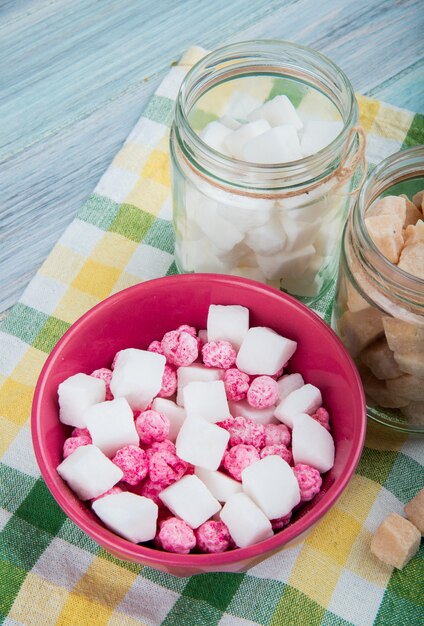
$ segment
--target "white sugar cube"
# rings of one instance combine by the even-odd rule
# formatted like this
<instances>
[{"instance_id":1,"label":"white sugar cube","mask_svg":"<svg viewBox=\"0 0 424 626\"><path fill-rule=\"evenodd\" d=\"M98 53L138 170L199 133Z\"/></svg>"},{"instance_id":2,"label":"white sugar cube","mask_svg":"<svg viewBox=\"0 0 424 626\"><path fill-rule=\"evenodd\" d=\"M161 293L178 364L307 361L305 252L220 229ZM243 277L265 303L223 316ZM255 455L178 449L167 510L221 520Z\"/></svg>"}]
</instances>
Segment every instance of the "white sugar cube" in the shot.
<instances>
[{"instance_id":1,"label":"white sugar cube","mask_svg":"<svg viewBox=\"0 0 424 626\"><path fill-rule=\"evenodd\" d=\"M308 156L316 153L328 145L339 135L343 128L343 123L340 121L311 120L306 123L302 134L301 145L301 149L303 156Z\"/></svg>"},{"instance_id":2,"label":"white sugar cube","mask_svg":"<svg viewBox=\"0 0 424 626\"><path fill-rule=\"evenodd\" d=\"M245 144L257 136L269 130L270 126L266 120L259 120L245 124L244 124L237 129L229 133L224 140L224 146L228 153L234 158L242 160L244 159L244 148Z\"/></svg>"},{"instance_id":3,"label":"white sugar cube","mask_svg":"<svg viewBox=\"0 0 424 626\"><path fill-rule=\"evenodd\" d=\"M110 388L115 398L120 397L125 397L133 410L144 410L161 389L163 376L166 360L164 356L159 354L147 351L130 348L121 351L118 355L113 372Z\"/></svg>"},{"instance_id":4,"label":"white sugar cube","mask_svg":"<svg viewBox=\"0 0 424 626\"><path fill-rule=\"evenodd\" d=\"M203 482L196 475L187 475L160 492L159 497L164 504L170 509L172 513L187 522L193 529L197 528L221 509L221 505L216 498L214 498Z\"/></svg>"},{"instance_id":5,"label":"white sugar cube","mask_svg":"<svg viewBox=\"0 0 424 626\"><path fill-rule=\"evenodd\" d=\"M93 406L86 410L84 417L93 442L106 456L111 457L121 448L130 445L139 446L139 437L135 428L133 412L125 398L117 398L113 400L102 402Z\"/></svg>"},{"instance_id":6,"label":"white sugar cube","mask_svg":"<svg viewBox=\"0 0 424 626\"><path fill-rule=\"evenodd\" d=\"M267 256L257 254L256 257L259 266L268 279L284 278L286 276L292 279L301 275L304 271L315 254L315 249L313 245L309 245L301 249L294 251L288 251L284 250L273 255Z\"/></svg>"},{"instance_id":7,"label":"white sugar cube","mask_svg":"<svg viewBox=\"0 0 424 626\"><path fill-rule=\"evenodd\" d=\"M242 487L240 482L221 472L208 470L200 467L196 467L195 474L206 486L214 497L220 502L226 502L233 494L242 492Z\"/></svg>"},{"instance_id":8,"label":"white sugar cube","mask_svg":"<svg viewBox=\"0 0 424 626\"><path fill-rule=\"evenodd\" d=\"M178 434L176 441L176 451L178 456L182 459L196 466L211 470L217 470L220 464L229 440L229 433L224 429L212 423L197 417L187 417L182 426Z\"/></svg>"},{"instance_id":9,"label":"white sugar cube","mask_svg":"<svg viewBox=\"0 0 424 626\"><path fill-rule=\"evenodd\" d=\"M225 114L230 116L239 120L245 120L250 113L262 104L261 100L258 99L248 93L237 90L234 90L229 99L225 109Z\"/></svg>"},{"instance_id":10,"label":"white sugar cube","mask_svg":"<svg viewBox=\"0 0 424 626\"><path fill-rule=\"evenodd\" d=\"M244 339L237 356L236 364L239 369L251 375L275 375L278 371L291 357L294 353L297 347L297 343L287 338L281 336L271 329L266 327L252 327L248 331Z\"/></svg>"},{"instance_id":11,"label":"white sugar cube","mask_svg":"<svg viewBox=\"0 0 424 626\"><path fill-rule=\"evenodd\" d=\"M313 414L322 404L322 398L320 390L312 384L307 384L293 391L282 400L275 410L275 416L282 422L291 428L293 427L293 421L296 415L302 413Z\"/></svg>"},{"instance_id":12,"label":"white sugar cube","mask_svg":"<svg viewBox=\"0 0 424 626\"><path fill-rule=\"evenodd\" d=\"M122 479L123 475L122 470L115 465L102 453L100 449L93 445L80 446L57 467L57 471L81 500L86 500L94 498L106 492Z\"/></svg>"},{"instance_id":13,"label":"white sugar cube","mask_svg":"<svg viewBox=\"0 0 424 626\"><path fill-rule=\"evenodd\" d=\"M244 548L264 540L273 536L273 532L271 524L269 520L258 506L244 493L236 493L226 502L220 513L220 518L227 526L231 536L238 547Z\"/></svg>"},{"instance_id":14,"label":"white sugar cube","mask_svg":"<svg viewBox=\"0 0 424 626\"><path fill-rule=\"evenodd\" d=\"M224 261L218 258L218 257L207 237L193 241L187 240L177 241L175 251L177 257L184 271L189 272L209 272L224 273L229 269Z\"/></svg>"},{"instance_id":15,"label":"white sugar cube","mask_svg":"<svg viewBox=\"0 0 424 626\"><path fill-rule=\"evenodd\" d=\"M243 489L248 496L260 507L268 519L275 519L286 515L300 502L300 494L298 482L289 464L279 456L275 455L270 455L250 465L242 471L242 479Z\"/></svg>"},{"instance_id":16,"label":"white sugar cube","mask_svg":"<svg viewBox=\"0 0 424 626\"><path fill-rule=\"evenodd\" d=\"M228 402L226 396L224 383L220 380L216 381L204 382L192 382L185 386L183 393L184 405L186 411L187 417L191 417L204 419L212 423L220 421L229 416Z\"/></svg>"},{"instance_id":17,"label":"white sugar cube","mask_svg":"<svg viewBox=\"0 0 424 626\"><path fill-rule=\"evenodd\" d=\"M229 272L232 275L238 276L265 283L266 282L266 278L262 271L258 268L251 267L247 266L237 266Z\"/></svg>"},{"instance_id":18,"label":"white sugar cube","mask_svg":"<svg viewBox=\"0 0 424 626\"><path fill-rule=\"evenodd\" d=\"M244 236L242 232L232 223L216 213L209 212L205 212L202 216L201 220L198 225L211 243L219 250L229 251L242 240Z\"/></svg>"},{"instance_id":19,"label":"white sugar cube","mask_svg":"<svg viewBox=\"0 0 424 626\"><path fill-rule=\"evenodd\" d=\"M246 307L238 305L210 305L208 313L207 326L208 337L209 341L227 340L237 349L240 347L249 329L249 311Z\"/></svg>"},{"instance_id":20,"label":"white sugar cube","mask_svg":"<svg viewBox=\"0 0 424 626\"><path fill-rule=\"evenodd\" d=\"M58 390L58 394L60 411L59 418L62 423L83 429L86 425L83 415L85 410L96 403L104 401L106 392L105 382L101 380L82 373L78 373L68 378L59 385Z\"/></svg>"},{"instance_id":21,"label":"white sugar cube","mask_svg":"<svg viewBox=\"0 0 424 626\"><path fill-rule=\"evenodd\" d=\"M234 417L243 417L248 418L259 424L278 423L278 420L274 416L275 406L268 407L261 409L253 407L245 400L242 400L237 402L229 402L231 415Z\"/></svg>"},{"instance_id":22,"label":"white sugar cube","mask_svg":"<svg viewBox=\"0 0 424 626\"><path fill-rule=\"evenodd\" d=\"M302 158L301 150L296 128L291 124L285 124L262 132L244 142L240 158L246 161L255 163L268 164L284 163L298 160ZM242 128L234 132L241 133ZM225 140L230 142L230 135ZM259 124L259 122L252 122L252 124Z\"/></svg>"},{"instance_id":23,"label":"white sugar cube","mask_svg":"<svg viewBox=\"0 0 424 626\"><path fill-rule=\"evenodd\" d=\"M152 540L156 534L156 527L158 512L158 506L149 498L143 497L130 492L124 492L117 494L113 494L105 496L96 501L92 504L92 508L105 525L113 531L131 542L138 543Z\"/></svg>"},{"instance_id":24,"label":"white sugar cube","mask_svg":"<svg viewBox=\"0 0 424 626\"><path fill-rule=\"evenodd\" d=\"M224 370L219 368L209 368L201 364L195 363L189 366L182 366L177 369L177 379L178 383L176 403L180 406L184 406L184 390L187 385L192 382L211 382L221 380L224 374Z\"/></svg>"},{"instance_id":25,"label":"white sugar cube","mask_svg":"<svg viewBox=\"0 0 424 626\"><path fill-rule=\"evenodd\" d=\"M271 127L275 127L285 124L292 124L296 130L302 129L303 123L292 103L286 95L279 95L265 103L260 107L256 109L249 114L247 119L250 121L261 119L266 119L269 123Z\"/></svg>"},{"instance_id":26,"label":"white sugar cube","mask_svg":"<svg viewBox=\"0 0 424 626\"><path fill-rule=\"evenodd\" d=\"M333 438L329 432L315 420L308 415L303 413L295 416L293 420L292 443L293 460L295 464L302 463L309 465L317 469L321 473L326 472L333 467L334 463L335 450Z\"/></svg>"},{"instance_id":27,"label":"white sugar cube","mask_svg":"<svg viewBox=\"0 0 424 626\"><path fill-rule=\"evenodd\" d=\"M251 230L247 232L245 239L245 243L254 251L260 254L267 255L271 255L281 250L284 246L286 238L286 235L276 217L270 219L267 223Z\"/></svg>"},{"instance_id":28,"label":"white sugar cube","mask_svg":"<svg viewBox=\"0 0 424 626\"><path fill-rule=\"evenodd\" d=\"M175 441L179 431L186 417L185 409L168 399L156 397L152 404L152 410L156 411L165 415L168 417L170 424L170 428L168 437L171 441Z\"/></svg>"},{"instance_id":29,"label":"white sugar cube","mask_svg":"<svg viewBox=\"0 0 424 626\"><path fill-rule=\"evenodd\" d=\"M205 126L200 133L200 137L206 144L214 149L219 152L226 154L226 150L224 144L224 139L232 130L223 124L217 121L212 121Z\"/></svg>"},{"instance_id":30,"label":"white sugar cube","mask_svg":"<svg viewBox=\"0 0 424 626\"><path fill-rule=\"evenodd\" d=\"M257 205L248 205L240 206L233 204L229 204L219 203L217 210L218 214L234 224L240 232L246 233L249 229L257 228L266 224L270 219L272 212L272 206L269 205L266 200L262 203L258 200Z\"/></svg>"},{"instance_id":31,"label":"white sugar cube","mask_svg":"<svg viewBox=\"0 0 424 626\"><path fill-rule=\"evenodd\" d=\"M219 119L220 123L228 128L228 129L235 130L241 126L241 123L229 115L225 114Z\"/></svg>"},{"instance_id":32,"label":"white sugar cube","mask_svg":"<svg viewBox=\"0 0 424 626\"><path fill-rule=\"evenodd\" d=\"M285 214L281 214L281 224L286 236L286 249L292 251L296 252L301 249L312 244L317 235L317 227L314 221L304 221L294 218L294 212L292 211L289 215Z\"/></svg>"},{"instance_id":33,"label":"white sugar cube","mask_svg":"<svg viewBox=\"0 0 424 626\"><path fill-rule=\"evenodd\" d=\"M304 386L304 380L301 374L297 373L289 374L281 377L277 382L279 390L279 396L280 402L290 394L291 392Z\"/></svg>"}]
</instances>

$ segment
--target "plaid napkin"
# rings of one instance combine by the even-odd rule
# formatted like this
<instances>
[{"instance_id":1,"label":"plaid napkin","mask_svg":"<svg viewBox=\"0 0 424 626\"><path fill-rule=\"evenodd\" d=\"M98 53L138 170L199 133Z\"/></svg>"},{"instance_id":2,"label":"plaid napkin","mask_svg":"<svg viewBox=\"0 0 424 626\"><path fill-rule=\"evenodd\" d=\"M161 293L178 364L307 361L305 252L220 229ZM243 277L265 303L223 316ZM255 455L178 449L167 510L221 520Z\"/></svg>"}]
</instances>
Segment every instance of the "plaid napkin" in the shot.
<instances>
[{"instance_id":1,"label":"plaid napkin","mask_svg":"<svg viewBox=\"0 0 424 626\"><path fill-rule=\"evenodd\" d=\"M138 624L180 626L319 625L424 624L424 546L401 573L377 561L369 552L370 537L388 512L403 512L403 505L424 485L423 446L421 442L370 430L357 472L337 505L300 545L275 555L244 574L211 574L182 579L114 558L81 532L56 505L42 480L32 452L29 419L34 386L45 359L59 338L78 317L108 295L141 281L174 273L168 140L178 86L199 52L193 49L166 76L112 164L0 328L0 622L9 626L92 625L133 626ZM403 147L423 142L424 118L358 95L362 124L368 134L367 158L372 164ZM317 304L317 310L327 321L331 308L331 298Z\"/></svg>"}]
</instances>

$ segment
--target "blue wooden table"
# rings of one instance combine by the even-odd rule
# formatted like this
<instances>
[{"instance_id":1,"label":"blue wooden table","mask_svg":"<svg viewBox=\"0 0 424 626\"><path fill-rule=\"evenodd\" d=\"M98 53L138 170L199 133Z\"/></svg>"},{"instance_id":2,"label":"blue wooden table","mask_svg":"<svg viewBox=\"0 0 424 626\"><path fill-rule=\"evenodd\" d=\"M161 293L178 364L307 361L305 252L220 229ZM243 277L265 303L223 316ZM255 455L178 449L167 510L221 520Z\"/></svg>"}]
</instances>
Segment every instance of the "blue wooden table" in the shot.
<instances>
[{"instance_id":1,"label":"blue wooden table","mask_svg":"<svg viewBox=\"0 0 424 626\"><path fill-rule=\"evenodd\" d=\"M324 53L344 69L357 91L415 111L423 111L424 103L424 6L421 0L319 0L216 0L212 2L201 0L160 0L154 3L139 0L0 0L0 280L0 317L15 303L53 245L90 192L128 134L160 80L189 45L197 44L209 49L234 41L258 38L286 39L311 46Z\"/></svg>"}]
</instances>

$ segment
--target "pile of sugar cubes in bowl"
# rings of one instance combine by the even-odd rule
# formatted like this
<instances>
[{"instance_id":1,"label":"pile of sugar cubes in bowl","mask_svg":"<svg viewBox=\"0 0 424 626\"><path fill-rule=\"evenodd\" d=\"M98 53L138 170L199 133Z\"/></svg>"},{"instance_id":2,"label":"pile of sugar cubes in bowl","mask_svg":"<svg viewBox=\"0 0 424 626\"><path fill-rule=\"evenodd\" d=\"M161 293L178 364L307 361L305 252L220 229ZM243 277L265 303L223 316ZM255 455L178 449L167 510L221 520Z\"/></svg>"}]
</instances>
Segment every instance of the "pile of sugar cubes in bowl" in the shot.
<instances>
[{"instance_id":1,"label":"pile of sugar cubes in bowl","mask_svg":"<svg viewBox=\"0 0 424 626\"><path fill-rule=\"evenodd\" d=\"M196 553L216 553L249 546L268 538L289 524L292 514L320 492L323 475L333 467L335 451L329 416L318 388L304 380L300 373L285 373L298 344L265 326L249 326L249 309L239 305L210 305L206 330L183 324L149 344L146 350L131 348L120 350L111 364L89 374L77 373L64 380L58 387L60 419L70 430L63 447L63 460L56 469L70 487L112 531L134 543L152 542L157 549L181 554Z\"/></svg>"}]
</instances>

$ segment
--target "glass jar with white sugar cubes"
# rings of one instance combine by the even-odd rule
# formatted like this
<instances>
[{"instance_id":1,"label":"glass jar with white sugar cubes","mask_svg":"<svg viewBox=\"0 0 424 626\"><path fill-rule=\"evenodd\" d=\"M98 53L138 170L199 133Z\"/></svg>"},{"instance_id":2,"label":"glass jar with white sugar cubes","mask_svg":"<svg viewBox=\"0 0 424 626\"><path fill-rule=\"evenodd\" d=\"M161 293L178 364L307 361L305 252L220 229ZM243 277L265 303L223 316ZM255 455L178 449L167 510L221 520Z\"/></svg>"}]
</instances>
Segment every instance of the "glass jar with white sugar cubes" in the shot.
<instances>
[{"instance_id":1,"label":"glass jar with white sugar cubes","mask_svg":"<svg viewBox=\"0 0 424 626\"><path fill-rule=\"evenodd\" d=\"M424 145L393 154L375 168L363 187L346 226L343 239L335 307L333 313L333 326L354 359L359 370L367 397L368 415L375 420L400 431L424 434L424 164Z\"/></svg>"},{"instance_id":2,"label":"glass jar with white sugar cubes","mask_svg":"<svg viewBox=\"0 0 424 626\"><path fill-rule=\"evenodd\" d=\"M322 296L331 285L337 269L341 235L348 212L362 181L365 169L363 131L357 127L357 105L350 82L341 70L328 59L313 50L287 42L273 41L250 41L227 46L206 56L195 65L183 81L176 105L175 119L171 133L171 151L176 263L180 272L214 272L244 276L269 284L310 303Z\"/></svg>"}]
</instances>

